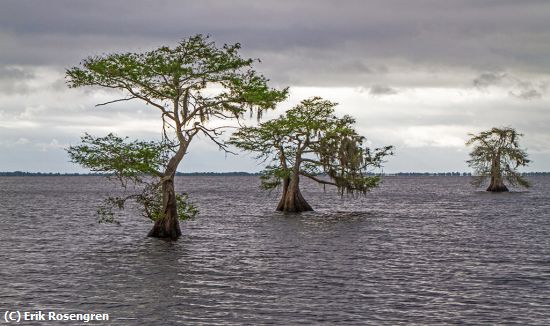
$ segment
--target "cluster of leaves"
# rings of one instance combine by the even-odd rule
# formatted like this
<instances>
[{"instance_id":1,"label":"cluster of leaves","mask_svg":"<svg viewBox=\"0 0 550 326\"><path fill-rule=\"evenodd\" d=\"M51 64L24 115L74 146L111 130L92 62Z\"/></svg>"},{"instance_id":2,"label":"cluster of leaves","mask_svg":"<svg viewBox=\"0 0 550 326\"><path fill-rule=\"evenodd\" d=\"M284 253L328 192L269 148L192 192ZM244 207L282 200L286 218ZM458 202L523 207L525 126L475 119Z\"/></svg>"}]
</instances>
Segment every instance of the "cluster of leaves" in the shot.
<instances>
[{"instance_id":1,"label":"cluster of leaves","mask_svg":"<svg viewBox=\"0 0 550 326\"><path fill-rule=\"evenodd\" d=\"M86 133L81 139L82 144L68 147L67 151L71 161L96 172L112 173L112 176L118 179L124 185L129 181L136 183L144 182L144 176L163 176L161 171L169 159L170 149L164 142L146 141L128 141L128 137L124 138L119 137L111 133L104 137L94 137Z\"/></svg>"},{"instance_id":2,"label":"cluster of leaves","mask_svg":"<svg viewBox=\"0 0 550 326\"><path fill-rule=\"evenodd\" d=\"M501 178L505 179L512 185L518 185L526 187L530 186L529 182L517 172L517 168L521 166L526 166L530 161L527 157L527 153L519 147L519 138L523 135L512 128L508 127L502 128L493 128L490 130L482 132L476 135L470 134L471 137L466 144L475 146L470 154L471 159L466 162L474 169L476 177L472 180L474 185L479 186L487 177Z\"/></svg>"},{"instance_id":3,"label":"cluster of leaves","mask_svg":"<svg viewBox=\"0 0 550 326\"><path fill-rule=\"evenodd\" d=\"M133 200L137 203L142 206L142 213L144 217L154 222L158 220L162 217L162 194L159 190L152 187L145 187L141 193L129 195L124 197L109 197L98 207L97 211L99 218L99 223L112 223L119 224L119 221L115 217L115 210L123 210L125 207L128 201ZM188 195L185 193L180 194L176 194L176 198L178 217L179 220L185 220L194 218L198 213L197 207L189 201Z\"/></svg>"},{"instance_id":4,"label":"cluster of leaves","mask_svg":"<svg viewBox=\"0 0 550 326\"><path fill-rule=\"evenodd\" d=\"M262 188L272 189L280 185L283 180L296 176L301 175L323 184L333 185L337 187L340 193L365 193L378 184L380 178L371 174L373 169L380 168L385 156L392 154L392 145L381 148L371 149L366 146L366 139L358 134L353 127L355 122L353 118L347 115L340 118L334 115L334 108L337 104L318 97L314 97L305 100L278 118L260 124L256 127L245 127L234 133L228 142L244 150L257 153L257 158L265 161L270 160L271 164L261 173ZM330 181L322 177L326 175Z\"/></svg>"}]
</instances>

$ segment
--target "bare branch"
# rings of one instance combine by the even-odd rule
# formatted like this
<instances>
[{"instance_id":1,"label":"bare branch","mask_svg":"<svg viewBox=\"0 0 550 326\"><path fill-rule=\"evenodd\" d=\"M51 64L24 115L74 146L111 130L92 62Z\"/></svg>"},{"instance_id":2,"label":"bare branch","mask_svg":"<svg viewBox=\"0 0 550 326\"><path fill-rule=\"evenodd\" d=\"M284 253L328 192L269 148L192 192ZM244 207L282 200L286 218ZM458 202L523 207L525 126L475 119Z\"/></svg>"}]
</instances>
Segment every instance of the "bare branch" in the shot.
<instances>
[{"instance_id":1,"label":"bare branch","mask_svg":"<svg viewBox=\"0 0 550 326\"><path fill-rule=\"evenodd\" d=\"M301 161L303 162L307 162L312 163L317 165L321 165L323 164L319 161L307 158L302 158ZM312 151L307 151L310 152Z\"/></svg>"},{"instance_id":2,"label":"bare branch","mask_svg":"<svg viewBox=\"0 0 550 326\"><path fill-rule=\"evenodd\" d=\"M166 113L171 119L175 119L167 112L165 107L159 104L154 102L150 99L138 93L132 89L130 88L126 88L129 92L137 98L138 98L155 107L159 109L164 113Z\"/></svg>"},{"instance_id":3,"label":"bare branch","mask_svg":"<svg viewBox=\"0 0 550 326\"><path fill-rule=\"evenodd\" d=\"M133 99L134 99L138 98L134 96L126 98L114 100L98 104L95 105L96 107L103 106L114 103L118 102L129 101Z\"/></svg>"},{"instance_id":4,"label":"bare branch","mask_svg":"<svg viewBox=\"0 0 550 326\"><path fill-rule=\"evenodd\" d=\"M197 125L197 129L198 128L212 141L218 146L220 150L222 150L227 153L233 154L234 155L238 155L234 152L228 149L226 144L222 142L220 142L217 138L220 134L214 129L208 129L200 125ZM213 133L214 135L210 134Z\"/></svg>"},{"instance_id":5,"label":"bare branch","mask_svg":"<svg viewBox=\"0 0 550 326\"><path fill-rule=\"evenodd\" d=\"M336 183L333 182L320 179L313 175L306 173L302 171L300 171L300 175L304 176L321 184L337 186Z\"/></svg>"}]
</instances>

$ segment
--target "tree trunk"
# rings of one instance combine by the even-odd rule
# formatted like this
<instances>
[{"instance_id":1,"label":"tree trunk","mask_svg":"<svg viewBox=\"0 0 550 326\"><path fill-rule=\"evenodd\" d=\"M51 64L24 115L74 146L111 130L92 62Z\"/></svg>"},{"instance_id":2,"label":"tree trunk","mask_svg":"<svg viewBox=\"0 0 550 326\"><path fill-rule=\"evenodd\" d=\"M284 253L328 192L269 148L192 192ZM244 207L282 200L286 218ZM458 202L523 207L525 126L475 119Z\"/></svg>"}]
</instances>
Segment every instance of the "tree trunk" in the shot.
<instances>
[{"instance_id":1,"label":"tree trunk","mask_svg":"<svg viewBox=\"0 0 550 326\"><path fill-rule=\"evenodd\" d=\"M485 191L496 192L509 192L508 188L504 184L501 172L500 161L500 151L497 151L496 155L493 157L493 161L491 163L491 181L489 187Z\"/></svg>"},{"instance_id":2,"label":"tree trunk","mask_svg":"<svg viewBox=\"0 0 550 326\"><path fill-rule=\"evenodd\" d=\"M172 177L164 181L162 185L163 201L162 212L161 218L155 221L154 225L148 236L152 237L176 240L181 236L181 232L177 212L177 204L174 187L174 177L172 174Z\"/></svg>"},{"instance_id":3,"label":"tree trunk","mask_svg":"<svg viewBox=\"0 0 550 326\"><path fill-rule=\"evenodd\" d=\"M502 178L501 177L497 177L493 176L492 175L490 184L486 191L495 192L508 192L509 190L503 182Z\"/></svg>"},{"instance_id":4,"label":"tree trunk","mask_svg":"<svg viewBox=\"0 0 550 326\"><path fill-rule=\"evenodd\" d=\"M284 180L283 185L283 193L281 198L277 207L277 211L290 212L296 212L313 211L312 207L311 207L303 197L300 191L299 186L299 176L296 174L291 177Z\"/></svg>"}]
</instances>

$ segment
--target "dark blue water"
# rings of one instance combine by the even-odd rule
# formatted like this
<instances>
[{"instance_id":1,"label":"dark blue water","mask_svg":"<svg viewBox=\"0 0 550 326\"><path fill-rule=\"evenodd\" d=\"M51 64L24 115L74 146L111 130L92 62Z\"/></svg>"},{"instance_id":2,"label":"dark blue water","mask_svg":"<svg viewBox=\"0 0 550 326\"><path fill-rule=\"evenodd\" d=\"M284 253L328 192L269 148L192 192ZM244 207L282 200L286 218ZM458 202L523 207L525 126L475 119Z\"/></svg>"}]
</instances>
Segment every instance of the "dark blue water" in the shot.
<instances>
[{"instance_id":1,"label":"dark blue water","mask_svg":"<svg viewBox=\"0 0 550 326\"><path fill-rule=\"evenodd\" d=\"M275 214L276 195L259 191L256 177L187 177L178 179L177 187L188 192L201 210L200 217L182 224L183 238L174 243L144 237L151 225L130 208L121 217L122 226L98 224L95 209L103 197L109 194L109 184L97 177L0 177L0 314L6 311L109 312L110 321L96 324L108 325L273 324L281 325L320 324L362 325L367 324L493 324L550 325L550 177L531 178L535 185L527 191L493 195L471 188L466 177L387 177L382 186L363 199L340 198L335 192L305 183L303 193L317 211L298 215Z\"/></svg>"}]
</instances>

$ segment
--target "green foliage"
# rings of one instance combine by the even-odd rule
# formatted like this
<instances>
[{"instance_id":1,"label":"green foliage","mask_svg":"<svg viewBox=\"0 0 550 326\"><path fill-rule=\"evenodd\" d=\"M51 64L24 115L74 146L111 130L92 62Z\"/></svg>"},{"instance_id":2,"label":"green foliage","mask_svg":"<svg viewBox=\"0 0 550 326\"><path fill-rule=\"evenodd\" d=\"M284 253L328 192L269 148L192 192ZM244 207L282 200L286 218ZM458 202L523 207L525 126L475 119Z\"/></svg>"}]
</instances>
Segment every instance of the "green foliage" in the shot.
<instances>
[{"instance_id":1,"label":"green foliage","mask_svg":"<svg viewBox=\"0 0 550 326\"><path fill-rule=\"evenodd\" d=\"M133 200L142 207L142 215L146 218L154 222L162 218L162 193L157 189L153 192L149 192L146 190L138 194L134 194L123 197L107 197L99 207L98 206L97 213L99 217L98 223L108 223L121 224L115 217L115 210L123 210L129 200ZM194 218L198 213L197 207L189 201L188 195L185 193L180 194L176 194L176 199L178 218L181 221Z\"/></svg>"},{"instance_id":2,"label":"green foliage","mask_svg":"<svg viewBox=\"0 0 550 326\"><path fill-rule=\"evenodd\" d=\"M279 187L281 185L281 181L287 178L290 178L291 174L290 170L286 169L276 166L267 166L260 174L261 183L260 187L265 190L272 190Z\"/></svg>"},{"instance_id":3,"label":"green foliage","mask_svg":"<svg viewBox=\"0 0 550 326\"><path fill-rule=\"evenodd\" d=\"M81 145L71 146L67 149L71 162L79 164L95 172L102 172L113 173L113 175L122 181L126 180L139 181L145 176L162 176L160 170L167 164L169 153L169 148L163 142L145 141L134 141L128 142L128 138L121 138L111 133L104 137L94 137L86 133L81 139Z\"/></svg>"},{"instance_id":4,"label":"green foliage","mask_svg":"<svg viewBox=\"0 0 550 326\"><path fill-rule=\"evenodd\" d=\"M491 177L500 178L506 180L512 185L517 185L525 187L530 187L529 182L516 171L521 166L526 166L530 161L527 157L527 153L519 147L519 140L523 135L511 127L493 128L490 130L482 132L476 135L469 134L471 137L466 144L475 146L470 154L471 159L466 162L474 169L475 178L472 184L479 186L486 178Z\"/></svg>"},{"instance_id":5,"label":"green foliage","mask_svg":"<svg viewBox=\"0 0 550 326\"><path fill-rule=\"evenodd\" d=\"M81 62L81 67L73 67L66 71L67 83L69 87L94 86L123 90L127 93L127 97L106 103L138 99L161 110L165 119L172 121L172 126L176 129L187 126L192 130L196 129L195 123L203 124L213 117L223 119L238 117L248 110L255 109L259 116L263 110L274 108L277 103L286 98L287 90L276 90L268 87L266 78L252 69L252 64L257 60L241 57L238 52L241 44L226 45L219 47L206 36L196 35L182 41L173 48L164 46L146 53L119 53L88 57Z\"/></svg>"},{"instance_id":6,"label":"green foliage","mask_svg":"<svg viewBox=\"0 0 550 326\"><path fill-rule=\"evenodd\" d=\"M256 127L243 127L232 135L228 143L246 151L257 153L256 159L273 161L262 173L261 178L263 189L272 189L280 185L282 181L297 175L301 175L321 183L335 185L341 193L365 193L379 184L379 177L370 174L374 168L380 168L385 157L392 154L392 145L381 148L371 149L365 145L366 139L358 134L353 127L355 122L353 118L347 115L340 118L334 115L334 107L338 104L316 97L305 100L276 119L261 123ZM326 174L331 181L322 178Z\"/></svg>"},{"instance_id":7,"label":"green foliage","mask_svg":"<svg viewBox=\"0 0 550 326\"><path fill-rule=\"evenodd\" d=\"M144 212L144 216L154 221L159 220L162 216L162 194L159 190L153 193L153 196L142 196L137 199L137 202L141 204L146 208ZM185 193L179 194L175 193L178 216L181 221L189 219L194 218L198 212L197 207L193 204L189 202L188 195Z\"/></svg>"}]
</instances>

